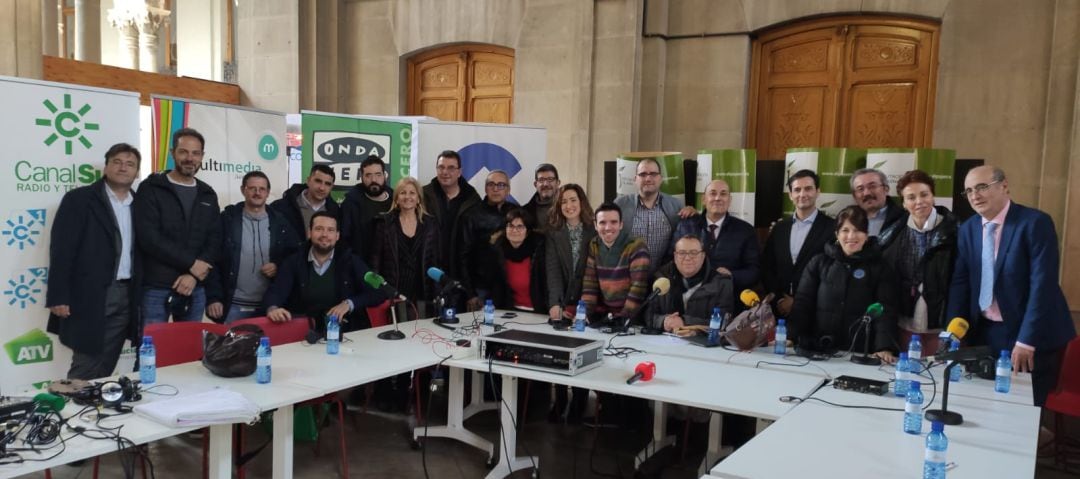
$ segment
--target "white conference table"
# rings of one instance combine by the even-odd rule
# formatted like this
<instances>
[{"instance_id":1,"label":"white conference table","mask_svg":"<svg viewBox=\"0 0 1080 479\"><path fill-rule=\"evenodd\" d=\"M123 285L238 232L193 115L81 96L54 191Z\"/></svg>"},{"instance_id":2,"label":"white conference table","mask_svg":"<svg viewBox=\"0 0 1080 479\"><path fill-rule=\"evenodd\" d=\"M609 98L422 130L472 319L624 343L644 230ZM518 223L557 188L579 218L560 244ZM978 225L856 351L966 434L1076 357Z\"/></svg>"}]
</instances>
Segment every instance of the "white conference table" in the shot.
<instances>
[{"instance_id":1,"label":"white conference table","mask_svg":"<svg viewBox=\"0 0 1080 479\"><path fill-rule=\"evenodd\" d=\"M922 435L905 434L902 430L903 411L843 408L810 400L804 402L713 468L709 474L721 478L852 477L907 478L921 477L926 436L931 424L924 420ZM1017 478L1032 477L1034 473L1040 409L1011 402L961 396L954 401L964 415L964 424L944 427L949 441L947 459L956 465L947 473L950 478L984 478L988 477ZM839 404L903 408L903 399L891 396L873 396L825 387L811 396Z\"/></svg>"},{"instance_id":2,"label":"white conference table","mask_svg":"<svg viewBox=\"0 0 1080 479\"><path fill-rule=\"evenodd\" d=\"M779 401L779 397L789 395L804 396L819 388L825 379L804 375L792 375L784 372L725 366L716 362L648 352L623 358L605 357L600 367L572 376L494 364L489 366L492 373L503 376L502 397L506 404L501 411L501 439L506 447L488 478L504 477L517 470L530 467L538 462L536 457L516 457L515 421L517 390L516 379L528 379L640 398L654 401L654 442L645 450L654 452L667 444L663 426L666 420L662 405L669 403L772 420L783 415L795 405ZM455 394L455 384L463 381L464 373L452 371L448 424L442 429L465 430L459 421L464 415L460 413L464 408L459 388ZM510 323L506 327L544 332L552 331L543 316L519 313L513 321L497 320L499 324ZM656 363L657 375L650 381L626 385L626 379L633 375L635 366L643 360ZM455 369L488 372L489 362L474 357L467 359L451 359L445 363ZM612 335L590 330L586 332L560 332L556 333L607 341ZM715 415L710 431L710 449L719 449L719 416ZM439 434L443 437L451 437L491 452L489 443L463 439L460 434ZM424 428L415 428L414 437L422 436ZM491 327L481 327L483 335L492 332ZM710 450L714 457L719 452Z\"/></svg>"}]
</instances>

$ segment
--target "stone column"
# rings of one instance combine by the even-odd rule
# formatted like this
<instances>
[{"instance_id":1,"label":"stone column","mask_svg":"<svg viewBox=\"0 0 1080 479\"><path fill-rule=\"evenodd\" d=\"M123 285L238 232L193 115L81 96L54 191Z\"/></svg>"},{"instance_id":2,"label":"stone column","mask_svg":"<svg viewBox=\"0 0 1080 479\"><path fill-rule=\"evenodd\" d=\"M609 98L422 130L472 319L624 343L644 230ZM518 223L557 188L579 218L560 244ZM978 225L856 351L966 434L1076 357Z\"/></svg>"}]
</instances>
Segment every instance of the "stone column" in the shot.
<instances>
[{"instance_id":1,"label":"stone column","mask_svg":"<svg viewBox=\"0 0 1080 479\"><path fill-rule=\"evenodd\" d=\"M41 8L42 53L45 55L54 56L58 56L58 40L59 36L58 27L58 4L56 0L40 0Z\"/></svg>"},{"instance_id":2,"label":"stone column","mask_svg":"<svg viewBox=\"0 0 1080 479\"><path fill-rule=\"evenodd\" d=\"M75 11L74 32L75 38L74 47L76 60L89 62L100 63L100 0L75 0Z\"/></svg>"},{"instance_id":3,"label":"stone column","mask_svg":"<svg viewBox=\"0 0 1080 479\"><path fill-rule=\"evenodd\" d=\"M120 66L124 68L137 69L139 65L139 30L136 24L136 20L132 17L128 11L115 8L108 11L108 19L112 27L120 32L119 41L121 59Z\"/></svg>"},{"instance_id":4,"label":"stone column","mask_svg":"<svg viewBox=\"0 0 1080 479\"><path fill-rule=\"evenodd\" d=\"M170 11L147 5L143 0L116 0L112 9L108 12L110 24L120 32L120 45L123 58L120 66L150 72L158 72L157 51L158 31L163 22L167 21Z\"/></svg>"}]
</instances>

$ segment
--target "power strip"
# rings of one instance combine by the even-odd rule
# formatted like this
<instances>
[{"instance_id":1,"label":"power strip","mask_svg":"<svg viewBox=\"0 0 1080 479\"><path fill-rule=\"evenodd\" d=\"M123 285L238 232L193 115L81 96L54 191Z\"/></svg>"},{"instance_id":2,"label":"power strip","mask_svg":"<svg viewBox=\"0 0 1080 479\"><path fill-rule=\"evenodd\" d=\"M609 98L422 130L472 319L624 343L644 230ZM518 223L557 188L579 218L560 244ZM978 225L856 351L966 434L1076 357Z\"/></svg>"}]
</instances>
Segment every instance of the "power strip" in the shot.
<instances>
[{"instance_id":1,"label":"power strip","mask_svg":"<svg viewBox=\"0 0 1080 479\"><path fill-rule=\"evenodd\" d=\"M851 376L843 375L833 379L833 384L834 388L844 390L874 395L886 395L889 391L889 382Z\"/></svg>"}]
</instances>

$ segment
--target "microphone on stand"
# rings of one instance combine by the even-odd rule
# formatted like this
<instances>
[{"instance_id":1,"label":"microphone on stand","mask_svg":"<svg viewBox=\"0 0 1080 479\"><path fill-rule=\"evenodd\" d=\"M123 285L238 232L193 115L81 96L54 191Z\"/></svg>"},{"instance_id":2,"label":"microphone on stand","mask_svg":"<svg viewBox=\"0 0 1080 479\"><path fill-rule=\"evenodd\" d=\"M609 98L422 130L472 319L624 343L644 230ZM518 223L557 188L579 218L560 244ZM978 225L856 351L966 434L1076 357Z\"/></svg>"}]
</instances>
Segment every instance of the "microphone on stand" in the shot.
<instances>
[{"instance_id":1,"label":"microphone on stand","mask_svg":"<svg viewBox=\"0 0 1080 479\"><path fill-rule=\"evenodd\" d=\"M664 277L658 277L652 284L652 291L642 304L640 308L645 315L649 314L645 307L654 299L661 296L666 296L668 291L672 290L672 284L671 280ZM642 334L659 334L665 331L654 328L648 325L649 321L646 319L644 328L642 328ZM630 318L626 318L625 324L623 326L623 331L630 329Z\"/></svg>"},{"instance_id":2,"label":"microphone on stand","mask_svg":"<svg viewBox=\"0 0 1080 479\"><path fill-rule=\"evenodd\" d=\"M364 282L369 286L382 292L390 297L390 304L389 308L394 327L394 329L382 332L377 335L378 339L389 340L400 340L405 338L405 334L399 330L398 325L395 303L405 302L406 298L397 291L393 286L389 285L381 275L372 271L368 271L364 276Z\"/></svg>"},{"instance_id":3,"label":"microphone on stand","mask_svg":"<svg viewBox=\"0 0 1080 479\"><path fill-rule=\"evenodd\" d=\"M750 289L744 289L740 294L739 298L742 303L749 308L752 308L760 304L761 302L760 298L756 292Z\"/></svg>"},{"instance_id":4,"label":"microphone on stand","mask_svg":"<svg viewBox=\"0 0 1080 479\"><path fill-rule=\"evenodd\" d=\"M445 324L457 324L459 321L456 316L451 318L445 317L443 313L446 308L454 306L449 297L454 290L466 291L463 285L458 281L451 278L442 270L436 267L429 267L426 272L427 276L434 281L442 288L433 301L433 305L436 311L435 324L450 329L454 329Z\"/></svg>"},{"instance_id":5,"label":"microphone on stand","mask_svg":"<svg viewBox=\"0 0 1080 479\"><path fill-rule=\"evenodd\" d=\"M884 311L884 307L879 303L873 303L867 307L863 316L860 321L863 326L864 346L863 351L860 355L853 354L849 361L857 364L868 365L881 365L881 359L870 354L870 337L871 327L874 320L881 316Z\"/></svg>"},{"instance_id":6,"label":"microphone on stand","mask_svg":"<svg viewBox=\"0 0 1080 479\"><path fill-rule=\"evenodd\" d=\"M939 345L934 357L937 359L949 352L950 342L953 340L960 341L965 336L969 329L970 325L964 318L956 317L951 320L946 329L939 334Z\"/></svg>"},{"instance_id":7,"label":"microphone on stand","mask_svg":"<svg viewBox=\"0 0 1080 479\"><path fill-rule=\"evenodd\" d=\"M656 375L656 365L650 361L645 361L638 364L635 368L635 374L626 380L626 384L633 384L638 381L649 381Z\"/></svg>"}]
</instances>

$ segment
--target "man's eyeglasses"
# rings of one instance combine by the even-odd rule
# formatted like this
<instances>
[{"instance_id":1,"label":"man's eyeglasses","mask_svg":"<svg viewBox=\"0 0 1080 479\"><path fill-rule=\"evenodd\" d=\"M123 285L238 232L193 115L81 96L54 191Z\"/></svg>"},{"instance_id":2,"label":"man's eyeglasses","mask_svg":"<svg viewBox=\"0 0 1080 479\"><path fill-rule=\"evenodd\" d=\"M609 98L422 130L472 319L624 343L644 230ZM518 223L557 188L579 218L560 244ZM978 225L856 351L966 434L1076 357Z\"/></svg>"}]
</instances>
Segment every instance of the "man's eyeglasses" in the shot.
<instances>
[{"instance_id":1,"label":"man's eyeglasses","mask_svg":"<svg viewBox=\"0 0 1080 479\"><path fill-rule=\"evenodd\" d=\"M653 178L658 177L661 175L659 172L642 172L636 174L637 177L643 179Z\"/></svg>"},{"instance_id":2,"label":"man's eyeglasses","mask_svg":"<svg viewBox=\"0 0 1080 479\"><path fill-rule=\"evenodd\" d=\"M509 184L504 182L486 182L485 185L487 188L491 188L497 191L507 189L509 186Z\"/></svg>"},{"instance_id":3,"label":"man's eyeglasses","mask_svg":"<svg viewBox=\"0 0 1080 479\"><path fill-rule=\"evenodd\" d=\"M855 191L861 193L865 191L872 191L877 190L883 186L879 183L870 183L865 185L861 185L855 188Z\"/></svg>"},{"instance_id":4,"label":"man's eyeglasses","mask_svg":"<svg viewBox=\"0 0 1080 479\"><path fill-rule=\"evenodd\" d=\"M973 193L977 193L982 194L989 190L990 187L996 184L1000 183L1000 180L989 183L984 183L978 184L973 187L970 187L963 190L963 194L967 197L971 197Z\"/></svg>"},{"instance_id":5,"label":"man's eyeglasses","mask_svg":"<svg viewBox=\"0 0 1080 479\"><path fill-rule=\"evenodd\" d=\"M535 181L540 184L552 184L557 182L558 180L555 178L537 178Z\"/></svg>"},{"instance_id":6,"label":"man's eyeglasses","mask_svg":"<svg viewBox=\"0 0 1080 479\"><path fill-rule=\"evenodd\" d=\"M704 252L701 250L691 250L689 251L675 251L674 255L681 259L688 259L695 258Z\"/></svg>"},{"instance_id":7,"label":"man's eyeglasses","mask_svg":"<svg viewBox=\"0 0 1080 479\"><path fill-rule=\"evenodd\" d=\"M444 172L452 172L457 170L460 168L457 166L444 165L440 165L436 167L437 171Z\"/></svg>"}]
</instances>

